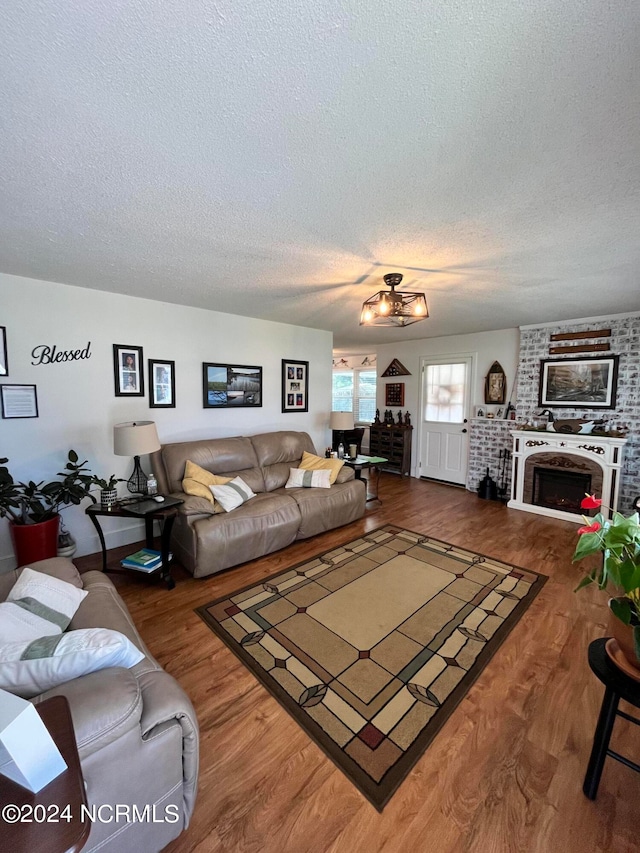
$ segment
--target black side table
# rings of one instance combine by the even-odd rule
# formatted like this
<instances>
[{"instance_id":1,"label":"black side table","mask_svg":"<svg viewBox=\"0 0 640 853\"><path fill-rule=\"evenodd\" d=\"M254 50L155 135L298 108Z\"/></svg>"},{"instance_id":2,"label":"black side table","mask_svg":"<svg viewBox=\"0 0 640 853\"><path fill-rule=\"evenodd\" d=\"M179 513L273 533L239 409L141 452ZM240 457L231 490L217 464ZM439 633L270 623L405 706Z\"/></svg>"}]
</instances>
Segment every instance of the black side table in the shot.
<instances>
[{"instance_id":1,"label":"black side table","mask_svg":"<svg viewBox=\"0 0 640 853\"><path fill-rule=\"evenodd\" d=\"M93 523L97 531L102 549L102 556L103 572L120 573L133 572L137 574L142 574L133 569L117 568L108 568L107 551L104 535L98 517L103 516L137 518L143 518L145 523L146 546L152 549L154 544L153 529L154 520L162 521L161 548L161 565L148 575L154 575L160 573L162 579L166 581L168 589L173 589L175 585L170 568L170 540L173 524L177 514L177 509L176 505L164 508L158 503L158 509L141 516L127 510L127 505L116 504L111 509L102 509L98 503L87 507L85 511Z\"/></svg>"},{"instance_id":2,"label":"black side table","mask_svg":"<svg viewBox=\"0 0 640 853\"><path fill-rule=\"evenodd\" d=\"M591 669L606 688L595 732L592 750L583 785L583 792L589 799L595 800L606 757L611 757L639 773L640 765L608 748L616 716L620 716L636 725L640 725L639 720L617 709L620 698L640 709L640 683L623 673L610 659L605 648L607 638L602 638L589 643L588 658Z\"/></svg>"},{"instance_id":3,"label":"black side table","mask_svg":"<svg viewBox=\"0 0 640 853\"><path fill-rule=\"evenodd\" d=\"M360 479L365 481L367 491L366 498L366 503L376 501L381 504L382 502L379 496L379 488L380 466L389 460L381 457L368 457L359 455L354 459L344 459L345 465L355 470L355 479ZM370 470L370 477L362 477L362 470Z\"/></svg>"}]
</instances>

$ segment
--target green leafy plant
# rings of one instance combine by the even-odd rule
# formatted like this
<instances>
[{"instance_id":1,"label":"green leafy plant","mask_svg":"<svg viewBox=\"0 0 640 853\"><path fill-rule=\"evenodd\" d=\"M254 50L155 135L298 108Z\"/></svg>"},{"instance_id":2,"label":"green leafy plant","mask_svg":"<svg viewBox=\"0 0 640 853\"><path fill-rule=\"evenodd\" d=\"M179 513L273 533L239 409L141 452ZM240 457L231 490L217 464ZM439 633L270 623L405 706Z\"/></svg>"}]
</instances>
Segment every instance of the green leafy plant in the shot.
<instances>
[{"instance_id":1,"label":"green leafy plant","mask_svg":"<svg viewBox=\"0 0 640 853\"><path fill-rule=\"evenodd\" d=\"M627 517L615 511L611 520L606 517L599 511L593 518L583 517L586 525L578 529L579 537L574 554L573 563L590 555L602 553L602 559L598 566L587 574L579 584L577 590L596 582L601 590L609 589L614 595L609 602L610 609L616 618L632 629L636 656L640 661L640 527L638 511ZM603 503L593 495L587 495L580 505L584 509L599 509Z\"/></svg>"},{"instance_id":2,"label":"green leafy plant","mask_svg":"<svg viewBox=\"0 0 640 853\"><path fill-rule=\"evenodd\" d=\"M80 504L84 498L88 498L95 504L96 498L89 492L94 482L94 477L87 466L87 460L80 462L77 453L70 449L64 471L58 473L59 480L22 483L15 481L6 466L7 458L0 459L0 517L8 517L13 523L22 525L38 523L52 518L67 506Z\"/></svg>"},{"instance_id":3,"label":"green leafy plant","mask_svg":"<svg viewBox=\"0 0 640 853\"><path fill-rule=\"evenodd\" d=\"M91 477L92 484L104 491L114 489L119 482L125 482L124 478L118 478L112 474L108 479L100 478L95 475Z\"/></svg>"}]
</instances>

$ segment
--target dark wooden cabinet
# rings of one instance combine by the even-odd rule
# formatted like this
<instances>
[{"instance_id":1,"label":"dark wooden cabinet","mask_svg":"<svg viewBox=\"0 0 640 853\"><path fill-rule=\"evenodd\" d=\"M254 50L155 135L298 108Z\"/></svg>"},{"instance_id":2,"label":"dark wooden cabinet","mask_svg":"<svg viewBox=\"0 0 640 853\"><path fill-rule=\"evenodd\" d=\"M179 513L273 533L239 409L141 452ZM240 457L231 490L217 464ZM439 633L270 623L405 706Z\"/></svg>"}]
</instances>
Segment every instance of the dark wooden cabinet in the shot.
<instances>
[{"instance_id":1,"label":"dark wooden cabinet","mask_svg":"<svg viewBox=\"0 0 640 853\"><path fill-rule=\"evenodd\" d=\"M398 425L372 424L370 428L370 455L386 458L388 461L381 466L383 470L396 472L405 475L410 475L411 460L412 426Z\"/></svg>"}]
</instances>

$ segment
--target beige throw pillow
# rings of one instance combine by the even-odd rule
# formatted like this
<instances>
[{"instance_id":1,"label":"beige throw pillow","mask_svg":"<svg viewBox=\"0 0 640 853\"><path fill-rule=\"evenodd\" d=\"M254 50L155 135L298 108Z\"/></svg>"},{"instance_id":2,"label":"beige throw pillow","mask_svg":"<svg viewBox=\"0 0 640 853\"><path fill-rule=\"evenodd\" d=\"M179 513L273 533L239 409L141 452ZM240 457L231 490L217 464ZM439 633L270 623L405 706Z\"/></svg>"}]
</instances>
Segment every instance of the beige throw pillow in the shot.
<instances>
[{"instance_id":1,"label":"beige throw pillow","mask_svg":"<svg viewBox=\"0 0 640 853\"><path fill-rule=\"evenodd\" d=\"M299 468L306 470L328 470L331 472L330 479L330 484L335 483L337 477L344 464L343 460L331 458L323 458L304 451Z\"/></svg>"}]
</instances>

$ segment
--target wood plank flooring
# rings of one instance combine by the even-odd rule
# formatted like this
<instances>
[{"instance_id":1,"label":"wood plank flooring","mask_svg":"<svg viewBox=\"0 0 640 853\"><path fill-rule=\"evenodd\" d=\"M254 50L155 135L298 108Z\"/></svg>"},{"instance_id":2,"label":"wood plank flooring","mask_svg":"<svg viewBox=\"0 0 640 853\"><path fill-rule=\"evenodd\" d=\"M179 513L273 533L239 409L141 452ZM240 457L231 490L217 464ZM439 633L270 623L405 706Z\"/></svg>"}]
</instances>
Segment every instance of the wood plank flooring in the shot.
<instances>
[{"instance_id":1,"label":"wood plank flooring","mask_svg":"<svg viewBox=\"0 0 640 853\"><path fill-rule=\"evenodd\" d=\"M112 576L153 654L180 682L193 701L201 728L201 767L198 800L190 828L166 850L172 853L259 851L263 853L388 853L473 851L477 853L551 853L624 853L638 850L640 776L608 758L596 802L587 801L581 789L603 689L587 665L588 642L606 634L607 609L604 594L592 589L573 594L582 570L571 562L577 527L573 524L513 510L453 487L383 473L380 480L381 506L372 505L363 520L205 580L195 580L178 568L173 592L138 577ZM193 608L389 522L546 574L550 580L383 811L378 813L194 613ZM612 748L640 761L640 729L619 718L615 725ZM81 569L100 567L93 555L75 561Z\"/></svg>"}]
</instances>

